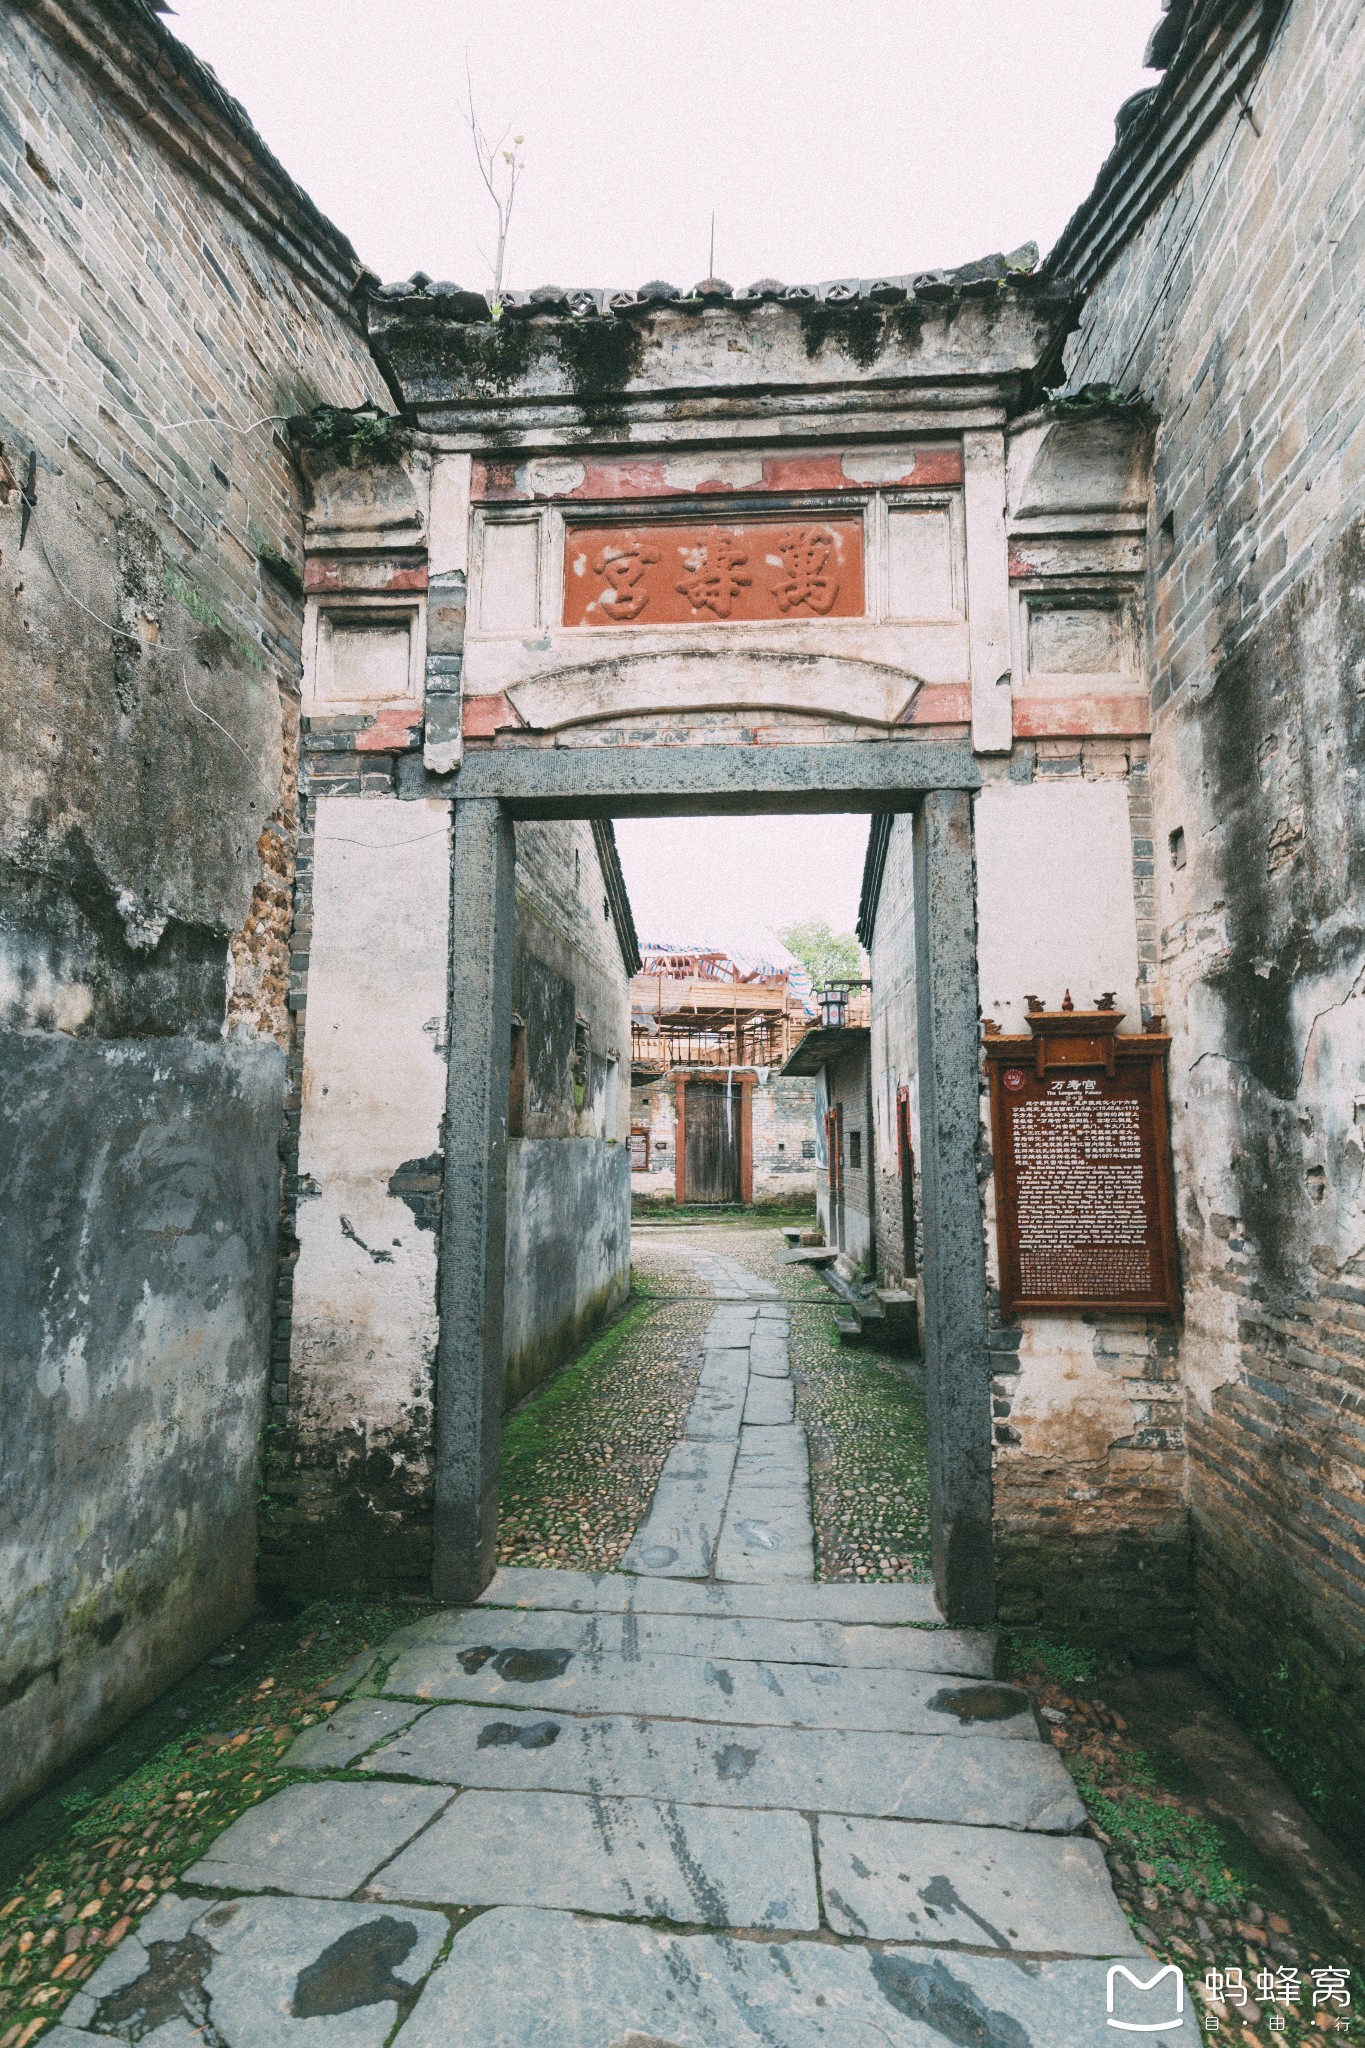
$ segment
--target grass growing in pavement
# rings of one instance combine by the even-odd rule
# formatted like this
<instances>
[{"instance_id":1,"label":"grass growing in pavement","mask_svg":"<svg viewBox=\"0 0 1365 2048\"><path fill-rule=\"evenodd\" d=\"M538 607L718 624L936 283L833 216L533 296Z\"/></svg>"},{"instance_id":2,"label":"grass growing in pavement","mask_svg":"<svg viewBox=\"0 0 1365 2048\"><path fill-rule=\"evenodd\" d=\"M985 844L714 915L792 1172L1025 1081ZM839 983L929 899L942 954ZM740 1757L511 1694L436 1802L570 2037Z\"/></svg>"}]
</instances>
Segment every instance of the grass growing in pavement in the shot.
<instances>
[{"instance_id":1,"label":"grass growing in pavement","mask_svg":"<svg viewBox=\"0 0 1365 2048\"><path fill-rule=\"evenodd\" d=\"M831 1311L812 1306L792 1311L790 1342L798 1415L808 1430L819 1577L826 1580L915 1581L930 1578L927 1419L922 1390L897 1356L841 1344Z\"/></svg>"},{"instance_id":2,"label":"grass growing in pavement","mask_svg":"<svg viewBox=\"0 0 1365 2048\"><path fill-rule=\"evenodd\" d=\"M278 1758L296 1733L330 1710L343 1668L421 1610L423 1603L327 1601L304 1608L287 1643L248 1686L234 1685L230 1670L188 1724L114 1788L95 1798L81 1791L79 1778L64 1803L71 1822L65 1835L35 1861L0 1903L0 2048L29 2048L58 2017L73 1992L231 1821L289 1779Z\"/></svg>"},{"instance_id":3,"label":"grass growing in pavement","mask_svg":"<svg viewBox=\"0 0 1365 2048\"><path fill-rule=\"evenodd\" d=\"M602 1571L617 1566L645 1512L667 1452L680 1435L700 1369L700 1342L713 1306L708 1301L669 1300L663 1291L637 1292L621 1317L563 1372L531 1396L503 1422L498 1557L501 1564Z\"/></svg>"},{"instance_id":4,"label":"grass growing in pavement","mask_svg":"<svg viewBox=\"0 0 1365 2048\"><path fill-rule=\"evenodd\" d=\"M1312 1969L1352 1963L1348 1953L1325 1954L1318 1931L1307 1933L1269 1886L1252 1875L1234 1832L1224 1827L1205 1801L1186 1796L1164 1783L1154 1759L1129 1739L1125 1718L1106 1705L1097 1660L1089 1650L1019 1631L1005 1639L1011 1677L1030 1688L1102 1844L1120 1903L1147 1950L1182 1970L1209 2040L1235 2039L1241 2048L1268 2048L1271 2041L1299 2044L1335 2037L1343 2010L1335 2001L1314 2007ZM1211 1970L1226 1979L1230 1969L1239 1972L1246 1999L1214 1998L1207 1989ZM1296 2000L1270 1994L1292 1980L1299 1988Z\"/></svg>"}]
</instances>

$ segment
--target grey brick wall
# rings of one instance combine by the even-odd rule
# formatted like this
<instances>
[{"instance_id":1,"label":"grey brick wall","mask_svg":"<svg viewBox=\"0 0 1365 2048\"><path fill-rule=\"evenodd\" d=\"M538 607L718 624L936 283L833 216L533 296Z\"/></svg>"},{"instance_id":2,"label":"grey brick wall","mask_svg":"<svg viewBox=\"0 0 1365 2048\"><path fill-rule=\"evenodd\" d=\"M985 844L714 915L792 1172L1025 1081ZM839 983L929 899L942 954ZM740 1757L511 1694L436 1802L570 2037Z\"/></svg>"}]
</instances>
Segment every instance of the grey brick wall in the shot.
<instances>
[{"instance_id":1,"label":"grey brick wall","mask_svg":"<svg viewBox=\"0 0 1365 2048\"><path fill-rule=\"evenodd\" d=\"M1365 603L1365 348L1360 323L1365 267L1365 19L1355 0L1293 0L1244 114L1233 108L1189 172L1092 292L1069 357L1072 383L1115 382L1146 397L1159 415L1150 604L1156 721L1151 764L1155 963L1175 1037L1172 1082L1186 1317L1182 1348L1203 1659L1329 1826L1359 1835L1365 1816L1350 1759L1365 1741L1365 1275L1359 1115L1365 1024L1365 847L1358 776L1365 743Z\"/></svg>"},{"instance_id":2,"label":"grey brick wall","mask_svg":"<svg viewBox=\"0 0 1365 2048\"><path fill-rule=\"evenodd\" d=\"M93 0L56 0L0 15L0 442L9 474L22 483L34 457L37 501L22 547L19 496L0 492L0 1066L42 1082L6 1096L0 1192L0 1374L6 1418L0 1491L16 1508L1 1572L8 1588L0 1665L0 1807L12 1802L175 1678L238 1621L251 1597L255 1479L270 1334L294 840L300 611L289 570L300 558L299 482L273 418L323 400L354 403L381 386L345 296L359 269L348 247L289 185L217 89L147 13Z\"/></svg>"}]
</instances>

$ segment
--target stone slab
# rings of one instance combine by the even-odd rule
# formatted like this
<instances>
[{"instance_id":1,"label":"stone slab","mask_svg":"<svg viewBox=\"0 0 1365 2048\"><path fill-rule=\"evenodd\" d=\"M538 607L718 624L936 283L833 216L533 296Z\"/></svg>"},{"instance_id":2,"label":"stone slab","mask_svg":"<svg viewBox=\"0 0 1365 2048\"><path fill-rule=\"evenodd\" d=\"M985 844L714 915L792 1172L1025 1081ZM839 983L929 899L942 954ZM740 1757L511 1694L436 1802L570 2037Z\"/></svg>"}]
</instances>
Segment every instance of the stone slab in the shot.
<instances>
[{"instance_id":1,"label":"stone slab","mask_svg":"<svg viewBox=\"0 0 1365 2048\"><path fill-rule=\"evenodd\" d=\"M751 1374L761 1379L783 1381L790 1379L790 1363L784 1349L782 1357L768 1352L760 1353L756 1347L750 1362Z\"/></svg>"},{"instance_id":2,"label":"stone slab","mask_svg":"<svg viewBox=\"0 0 1365 2048\"><path fill-rule=\"evenodd\" d=\"M842 1934L867 1938L1071 1955L1128 1956L1144 1953L1116 1900L1100 1846L1088 1838L1026 1834L998 1828L914 1824L907 1821L822 1817L818 1824L821 1883L829 1925Z\"/></svg>"},{"instance_id":3,"label":"stone slab","mask_svg":"<svg viewBox=\"0 0 1365 2048\"><path fill-rule=\"evenodd\" d=\"M852 1731L811 1731L612 1716L584 1717L462 1705L435 1706L395 1740L364 1760L363 1769L473 1787L580 1791L740 1807L775 1807L1060 1832L1080 1828L1086 1814L1060 1756L1049 1744L961 1743L953 1737L898 1736Z\"/></svg>"},{"instance_id":4,"label":"stone slab","mask_svg":"<svg viewBox=\"0 0 1365 2048\"><path fill-rule=\"evenodd\" d=\"M742 1394L747 1386L749 1370L749 1354L747 1346L733 1349L717 1349L704 1352L697 1386Z\"/></svg>"},{"instance_id":5,"label":"stone slab","mask_svg":"<svg viewBox=\"0 0 1365 2048\"><path fill-rule=\"evenodd\" d=\"M286 1753L284 1761L289 1769L316 1771L342 1769L376 1743L396 1733L413 1719L413 1710L395 1701L369 1697L344 1703L324 1721L302 1731Z\"/></svg>"},{"instance_id":6,"label":"stone slab","mask_svg":"<svg viewBox=\"0 0 1365 2048\"><path fill-rule=\"evenodd\" d=\"M804 1428L795 1424L751 1424L746 1418L741 1435L741 1453L746 1465L754 1472L768 1469L796 1474L808 1480L809 1466L807 1440Z\"/></svg>"},{"instance_id":7,"label":"stone slab","mask_svg":"<svg viewBox=\"0 0 1365 2048\"><path fill-rule=\"evenodd\" d=\"M807 1439L803 1428L764 1414L756 1422L747 1404L725 1519L715 1555L715 1575L720 1581L741 1583L812 1582L815 1571L814 1533L812 1524ZM791 1400L791 1387L779 1388L772 1382L752 1381L750 1401L778 1391Z\"/></svg>"},{"instance_id":8,"label":"stone slab","mask_svg":"<svg viewBox=\"0 0 1365 2048\"><path fill-rule=\"evenodd\" d=\"M995 1639L988 1633L712 1615L570 1614L541 1609L501 1610L444 1610L407 1627L389 1641L391 1652L419 1642L438 1642L463 1649L486 1645L495 1631L498 1644L600 1650L630 1657L648 1653L836 1665L852 1668L910 1669L989 1678L994 1671ZM381 1707L399 1718L411 1718L413 1710L391 1701L365 1701L355 1706Z\"/></svg>"},{"instance_id":9,"label":"stone slab","mask_svg":"<svg viewBox=\"0 0 1365 2048\"><path fill-rule=\"evenodd\" d=\"M494 1909L461 1929L395 2040L401 2048L590 2048L942 2048L952 2042L988 2048L1112 2048L1105 2012L1105 1964L1079 1961L1044 1962L1025 1970L1011 1959L920 1949L871 1950L813 1941L765 1942L702 1934L673 1934L623 1922L592 1921L526 1909ZM1174 2048L1199 2048L1198 2026L1187 2006L1179 2026L1160 2037Z\"/></svg>"},{"instance_id":10,"label":"stone slab","mask_svg":"<svg viewBox=\"0 0 1365 2048\"><path fill-rule=\"evenodd\" d=\"M528 1905L719 1927L812 1930L820 1925L810 1825L797 1812L746 1812L742 1818L722 1807L554 1792L471 1790L370 1882L372 1897L467 1905Z\"/></svg>"},{"instance_id":11,"label":"stone slab","mask_svg":"<svg viewBox=\"0 0 1365 2048\"><path fill-rule=\"evenodd\" d=\"M203 1887L250 1891L280 1891L326 1898L345 1898L432 1818L449 1797L446 1790L414 1785L370 1785L334 1782L290 1785L237 1819L185 1875L185 1882Z\"/></svg>"},{"instance_id":12,"label":"stone slab","mask_svg":"<svg viewBox=\"0 0 1365 2048\"><path fill-rule=\"evenodd\" d=\"M772 1489L761 1493L735 1484L717 1548L715 1566L717 1577L731 1583L813 1582L814 1576L814 1542L808 1495L794 1499Z\"/></svg>"},{"instance_id":13,"label":"stone slab","mask_svg":"<svg viewBox=\"0 0 1365 2048\"><path fill-rule=\"evenodd\" d=\"M943 1617L932 1585L926 1583L850 1584L835 1582L776 1588L670 1583L623 1572L591 1573L523 1567L501 1567L477 1602L480 1606L533 1607L568 1611L701 1613L891 1625L942 1626Z\"/></svg>"},{"instance_id":14,"label":"stone slab","mask_svg":"<svg viewBox=\"0 0 1365 2048\"><path fill-rule=\"evenodd\" d=\"M699 1387L685 1419L684 1437L691 1442L721 1442L738 1444L741 1421L745 1411L744 1393L725 1387Z\"/></svg>"},{"instance_id":15,"label":"stone slab","mask_svg":"<svg viewBox=\"0 0 1365 2048\"><path fill-rule=\"evenodd\" d=\"M668 1453L645 1518L631 1542L625 1559L629 1571L649 1576L677 1576L703 1580L709 1575L720 1530L736 1449L734 1442L690 1442L683 1440Z\"/></svg>"},{"instance_id":16,"label":"stone slab","mask_svg":"<svg viewBox=\"0 0 1365 2048\"><path fill-rule=\"evenodd\" d=\"M567 1644L535 1650L489 1645L477 1653L431 1643L403 1649L390 1671L387 1692L412 1697L583 1714L629 1714L765 1725L876 1729L905 1733L954 1735L966 1740L1038 1740L1038 1730L1025 1692L943 1675L647 1654L631 1658L604 1652L578 1653Z\"/></svg>"},{"instance_id":17,"label":"stone slab","mask_svg":"<svg viewBox=\"0 0 1365 2048\"><path fill-rule=\"evenodd\" d=\"M128 1937L66 2006L63 2025L44 2037L52 2042L144 2039L160 2048L192 2048L207 2042L238 2048L381 2048L397 2021L400 2003L431 1969L448 1936L448 1921L440 1914L399 1907L258 1897L211 1903L172 1897L161 1901L135 1935Z\"/></svg>"},{"instance_id":18,"label":"stone slab","mask_svg":"<svg viewBox=\"0 0 1365 2048\"><path fill-rule=\"evenodd\" d=\"M794 1388L790 1378L765 1378L756 1374L751 1377L743 1412L743 1420L746 1425L791 1424L795 1419Z\"/></svg>"}]
</instances>

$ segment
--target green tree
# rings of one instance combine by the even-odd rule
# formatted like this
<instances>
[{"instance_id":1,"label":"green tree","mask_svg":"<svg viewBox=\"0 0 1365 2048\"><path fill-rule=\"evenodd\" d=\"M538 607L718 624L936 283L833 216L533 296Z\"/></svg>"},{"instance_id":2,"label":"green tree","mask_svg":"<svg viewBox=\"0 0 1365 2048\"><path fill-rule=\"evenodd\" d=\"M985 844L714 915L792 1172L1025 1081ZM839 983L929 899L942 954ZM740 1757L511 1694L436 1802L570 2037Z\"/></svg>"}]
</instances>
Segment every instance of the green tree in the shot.
<instances>
[{"instance_id":1,"label":"green tree","mask_svg":"<svg viewBox=\"0 0 1365 2048\"><path fill-rule=\"evenodd\" d=\"M806 967L816 987L821 987L836 979L855 978L863 974L862 951L854 933L835 933L824 918L815 918L791 925L777 933L782 942Z\"/></svg>"}]
</instances>

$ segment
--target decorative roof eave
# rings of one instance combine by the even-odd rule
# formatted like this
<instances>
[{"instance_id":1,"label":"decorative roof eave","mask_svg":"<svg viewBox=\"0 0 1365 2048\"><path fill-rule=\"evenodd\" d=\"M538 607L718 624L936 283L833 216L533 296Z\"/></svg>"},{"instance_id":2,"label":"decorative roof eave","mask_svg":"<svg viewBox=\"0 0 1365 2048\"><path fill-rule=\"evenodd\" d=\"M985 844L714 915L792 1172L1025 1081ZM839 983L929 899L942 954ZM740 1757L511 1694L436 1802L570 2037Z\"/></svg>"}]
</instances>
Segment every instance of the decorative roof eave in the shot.
<instances>
[{"instance_id":1,"label":"decorative roof eave","mask_svg":"<svg viewBox=\"0 0 1365 2048\"><path fill-rule=\"evenodd\" d=\"M690 437L705 432L708 414L722 424L759 410L769 417L794 404L811 423L824 398L868 414L867 435L884 430L884 409L916 405L928 416L973 407L998 419L1035 401L1043 382L1055 374L1078 306L1065 280L1014 274L947 286L927 285L889 304L872 295L793 299L753 294L709 301L641 295L603 305L594 297L576 310L507 304L495 322L478 295L435 292L368 300L370 344L413 419L435 432L500 438L602 427L616 440L626 431L673 423Z\"/></svg>"},{"instance_id":2,"label":"decorative roof eave","mask_svg":"<svg viewBox=\"0 0 1365 2048\"><path fill-rule=\"evenodd\" d=\"M1116 142L1087 197L1070 219L1042 265L1042 276L1067 279L1086 293L1164 198L1234 105L1246 112L1248 95L1290 0L1171 0L1148 48L1148 63L1168 65L1162 82L1126 101L1116 119Z\"/></svg>"},{"instance_id":3,"label":"decorative roof eave","mask_svg":"<svg viewBox=\"0 0 1365 2048\"><path fill-rule=\"evenodd\" d=\"M145 132L178 161L327 304L354 325L358 322L358 287L372 281L351 244L288 174L253 126L244 108L224 90L214 73L163 25L158 0L16 0L16 5L84 67Z\"/></svg>"}]
</instances>

